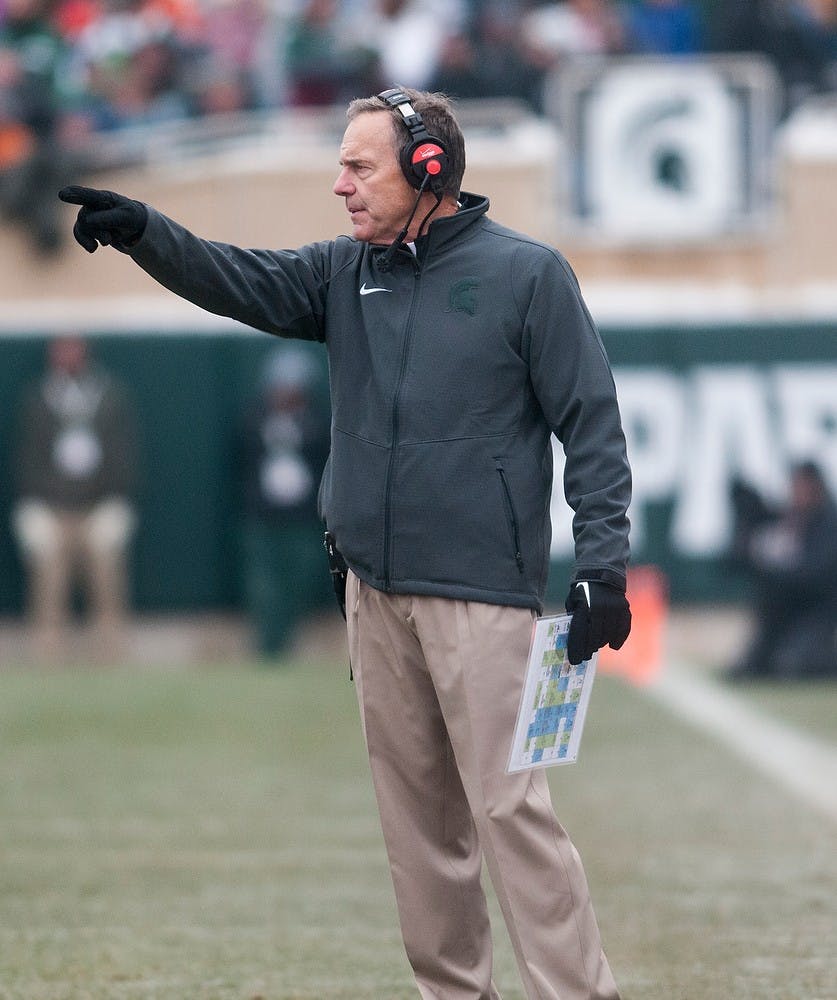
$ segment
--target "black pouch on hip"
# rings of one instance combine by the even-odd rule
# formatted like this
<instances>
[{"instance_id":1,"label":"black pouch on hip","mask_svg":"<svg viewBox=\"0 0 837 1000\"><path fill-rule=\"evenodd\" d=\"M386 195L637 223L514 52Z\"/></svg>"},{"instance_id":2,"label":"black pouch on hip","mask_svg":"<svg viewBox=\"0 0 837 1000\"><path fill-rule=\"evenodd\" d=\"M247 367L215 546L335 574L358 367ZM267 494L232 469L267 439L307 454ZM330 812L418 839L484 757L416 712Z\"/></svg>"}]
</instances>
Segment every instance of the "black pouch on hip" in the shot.
<instances>
[{"instance_id":1,"label":"black pouch on hip","mask_svg":"<svg viewBox=\"0 0 837 1000\"><path fill-rule=\"evenodd\" d=\"M337 600L342 616L346 620L346 584L348 569L347 563L337 548L334 538L330 531L326 530L323 543L326 551L331 578Z\"/></svg>"}]
</instances>

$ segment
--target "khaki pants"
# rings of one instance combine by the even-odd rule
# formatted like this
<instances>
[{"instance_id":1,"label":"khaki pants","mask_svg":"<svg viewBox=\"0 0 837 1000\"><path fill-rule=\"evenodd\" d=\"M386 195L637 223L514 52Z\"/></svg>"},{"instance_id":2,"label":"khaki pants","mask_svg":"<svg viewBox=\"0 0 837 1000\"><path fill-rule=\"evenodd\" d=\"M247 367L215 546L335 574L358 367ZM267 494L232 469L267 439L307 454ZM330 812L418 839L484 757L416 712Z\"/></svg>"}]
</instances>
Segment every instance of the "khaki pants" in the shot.
<instances>
[{"instance_id":1,"label":"khaki pants","mask_svg":"<svg viewBox=\"0 0 837 1000\"><path fill-rule=\"evenodd\" d=\"M101 659L117 660L121 656L127 608L126 548L134 526L134 514L124 501L108 500L88 511L78 512L56 509L35 501L22 502L15 511L14 528L24 556L29 580L29 615L33 631L34 652L37 658L50 662L66 655L73 583L79 578L86 586L95 643L94 654Z\"/></svg>"},{"instance_id":2,"label":"khaki pants","mask_svg":"<svg viewBox=\"0 0 837 1000\"><path fill-rule=\"evenodd\" d=\"M492 944L486 902L480 879L483 856L505 920L528 997L544 1000L619 1000L604 953L580 858L554 815L543 769L508 776L506 770L532 627L532 611L442 598L390 595L366 586L350 573L346 592L349 644L364 731L406 950L423 1000L496 1000L500 996L492 981Z\"/></svg>"}]
</instances>

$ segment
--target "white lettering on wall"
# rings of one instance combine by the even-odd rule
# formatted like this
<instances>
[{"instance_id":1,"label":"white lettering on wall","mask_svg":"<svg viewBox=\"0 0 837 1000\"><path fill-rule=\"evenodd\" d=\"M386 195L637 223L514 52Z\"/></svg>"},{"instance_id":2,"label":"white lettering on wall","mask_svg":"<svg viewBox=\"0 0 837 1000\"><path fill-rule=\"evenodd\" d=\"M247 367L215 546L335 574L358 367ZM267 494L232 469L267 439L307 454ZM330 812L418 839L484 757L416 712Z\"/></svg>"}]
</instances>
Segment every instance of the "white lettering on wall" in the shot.
<instances>
[{"instance_id":1,"label":"white lettering on wall","mask_svg":"<svg viewBox=\"0 0 837 1000\"><path fill-rule=\"evenodd\" d=\"M633 479L633 497L630 511L632 544L636 550L642 547L645 536L645 509L648 502L662 501L670 497L673 488L680 480L686 422L685 400L680 379L674 374L660 370L622 371L618 387L623 426L625 432Z\"/></svg>"},{"instance_id":2,"label":"white lettering on wall","mask_svg":"<svg viewBox=\"0 0 837 1000\"><path fill-rule=\"evenodd\" d=\"M785 366L774 371L773 388L780 407L783 448L790 459L815 457L828 477L833 491L837 494L837 366L803 366Z\"/></svg>"},{"instance_id":3,"label":"white lettering on wall","mask_svg":"<svg viewBox=\"0 0 837 1000\"><path fill-rule=\"evenodd\" d=\"M771 401L767 395L764 375L754 368L746 366L697 367L683 388L687 398L686 406L689 417L683 438L684 458L682 479L677 492L671 530L673 547L683 553L692 556L720 552L728 543L730 527L729 487L734 476L741 475L760 492L774 495L782 480L778 442L771 426Z\"/></svg>"},{"instance_id":4,"label":"white lettering on wall","mask_svg":"<svg viewBox=\"0 0 837 1000\"><path fill-rule=\"evenodd\" d=\"M722 554L728 543L731 525L730 484L739 476L769 499L778 500L785 495L788 467L796 459L811 458L818 462L837 493L837 364L771 366L743 365L703 365L682 373L660 368L614 370L634 484L633 500L630 511L633 560L642 561L651 503L671 504L668 542L674 552L690 557L709 558ZM556 442L552 557L565 559L573 556L571 516L562 494L563 452Z\"/></svg>"}]
</instances>

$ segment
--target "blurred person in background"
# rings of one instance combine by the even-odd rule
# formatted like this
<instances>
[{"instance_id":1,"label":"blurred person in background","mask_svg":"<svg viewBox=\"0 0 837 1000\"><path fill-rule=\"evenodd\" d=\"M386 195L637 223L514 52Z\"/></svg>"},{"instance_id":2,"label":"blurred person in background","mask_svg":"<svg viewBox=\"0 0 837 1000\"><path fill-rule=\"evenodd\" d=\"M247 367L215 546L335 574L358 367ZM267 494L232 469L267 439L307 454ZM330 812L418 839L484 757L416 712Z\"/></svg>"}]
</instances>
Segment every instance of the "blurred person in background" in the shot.
<instances>
[{"instance_id":1,"label":"blurred person in background","mask_svg":"<svg viewBox=\"0 0 837 1000\"><path fill-rule=\"evenodd\" d=\"M83 583L93 630L95 656L101 660L117 660L122 653L128 604L127 554L136 519L138 436L136 413L124 387L89 359L87 342L78 335L58 337L49 342L47 372L27 393L22 406L16 453L16 500L11 523L19 545L27 575L29 613L35 656L48 662L65 657L68 651L68 629L75 605L75 583Z\"/></svg>"},{"instance_id":2,"label":"blurred person in background","mask_svg":"<svg viewBox=\"0 0 837 1000\"><path fill-rule=\"evenodd\" d=\"M429 89L443 92L456 99L475 99L492 96L485 87L485 68L478 44L473 32L464 28L446 36L440 49L439 58L429 85Z\"/></svg>"},{"instance_id":3,"label":"blurred person in background","mask_svg":"<svg viewBox=\"0 0 837 1000\"><path fill-rule=\"evenodd\" d=\"M36 254L49 257L60 249L62 241L57 215L50 204L49 192L62 185L81 165L72 155L63 129L66 97L64 75L68 50L50 17L52 5L48 0L6 0L0 16L0 216L23 227Z\"/></svg>"},{"instance_id":4,"label":"blurred person in background","mask_svg":"<svg viewBox=\"0 0 837 1000\"><path fill-rule=\"evenodd\" d=\"M700 6L692 0L634 0L626 6L625 21L627 49L636 54L678 56L696 54L704 49L704 36Z\"/></svg>"},{"instance_id":5,"label":"blurred person in background","mask_svg":"<svg viewBox=\"0 0 837 1000\"><path fill-rule=\"evenodd\" d=\"M837 3L833 0L729 0L716 12L714 33L717 46L723 51L747 53L751 52L762 53L773 63L781 80L783 91L782 115L786 116L810 95L834 90L837 85Z\"/></svg>"},{"instance_id":6,"label":"blurred person in background","mask_svg":"<svg viewBox=\"0 0 837 1000\"><path fill-rule=\"evenodd\" d=\"M198 114L226 113L262 107L266 99L263 75L267 49L265 38L269 36L269 14L266 0L207 0L201 5L202 25L199 34L195 72L188 72L188 82L198 95L194 111Z\"/></svg>"},{"instance_id":7,"label":"blurred person in background","mask_svg":"<svg viewBox=\"0 0 837 1000\"><path fill-rule=\"evenodd\" d=\"M341 5L335 0L306 0L298 11L288 22L284 50L284 64L288 85L288 103L292 106L327 106L344 102L357 92L365 92L374 87L377 79L377 61L372 40L354 36L346 31L341 14Z\"/></svg>"},{"instance_id":8,"label":"blurred person in background","mask_svg":"<svg viewBox=\"0 0 837 1000\"><path fill-rule=\"evenodd\" d=\"M254 648L265 660L287 652L305 615L334 599L327 577L323 572L323 526L317 510L317 490L329 450L330 430L327 408L318 389L319 380L316 362L306 350L292 345L282 346L270 353L263 371L258 397L247 410L240 429L236 451L243 503L243 543L245 604L252 628Z\"/></svg>"},{"instance_id":9,"label":"blurred person in background","mask_svg":"<svg viewBox=\"0 0 837 1000\"><path fill-rule=\"evenodd\" d=\"M603 58L621 53L624 47L624 30L618 10L610 0L566 0L566 2L536 5L521 18L520 29L525 65L533 70L538 80L537 88L530 87L530 93L535 94L535 111L543 112L544 91L544 81L555 75L555 95L560 85L560 72L575 62Z\"/></svg>"},{"instance_id":10,"label":"blurred person in background","mask_svg":"<svg viewBox=\"0 0 837 1000\"><path fill-rule=\"evenodd\" d=\"M523 17L522 31L531 51L540 52L553 68L569 58L580 57L602 56L621 52L624 42L624 35L622 23L618 10L610 0L566 0L562 3L549 3L535 6Z\"/></svg>"},{"instance_id":11,"label":"blurred person in background","mask_svg":"<svg viewBox=\"0 0 837 1000\"><path fill-rule=\"evenodd\" d=\"M743 569L753 589L754 637L742 658L725 673L729 680L762 679L790 680L808 677L837 677L837 509L819 465L811 461L798 462L791 470L789 499L785 507L773 508L746 484L733 484L735 524L733 555L736 564Z\"/></svg>"},{"instance_id":12,"label":"blurred person in background","mask_svg":"<svg viewBox=\"0 0 837 1000\"><path fill-rule=\"evenodd\" d=\"M535 113L542 110L543 69L539 58L533 55L522 34L522 8L519 2L502 3L493 0L478 6L466 23L447 34L441 47L436 67L428 88L461 99L510 98L525 102Z\"/></svg>"},{"instance_id":13,"label":"blurred person in background","mask_svg":"<svg viewBox=\"0 0 837 1000\"><path fill-rule=\"evenodd\" d=\"M426 88L436 71L445 39L463 24L465 6L462 0L374 0L366 4L367 12L362 21L356 21L354 27L358 44L363 43L371 47L376 71L376 79L370 90L381 89L387 80L398 79L405 85L419 89Z\"/></svg>"},{"instance_id":14,"label":"blurred person in background","mask_svg":"<svg viewBox=\"0 0 837 1000\"><path fill-rule=\"evenodd\" d=\"M103 131L186 119L194 113L198 99L193 93L192 73L197 74L206 45L202 12L195 0L106 0L83 24L77 24L70 69L84 95L84 108L95 130Z\"/></svg>"}]
</instances>

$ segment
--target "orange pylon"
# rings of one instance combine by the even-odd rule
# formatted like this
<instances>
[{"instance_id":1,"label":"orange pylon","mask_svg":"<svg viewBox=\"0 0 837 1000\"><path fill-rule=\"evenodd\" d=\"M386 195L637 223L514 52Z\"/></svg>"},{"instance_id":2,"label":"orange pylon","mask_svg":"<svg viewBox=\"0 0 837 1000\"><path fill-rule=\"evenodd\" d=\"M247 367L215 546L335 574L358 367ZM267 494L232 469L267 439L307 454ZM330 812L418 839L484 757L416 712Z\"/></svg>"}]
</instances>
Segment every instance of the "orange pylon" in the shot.
<instances>
[{"instance_id":1,"label":"orange pylon","mask_svg":"<svg viewBox=\"0 0 837 1000\"><path fill-rule=\"evenodd\" d=\"M648 565L629 568L627 576L627 594L632 614L632 626L630 635L620 650L613 650L608 647L602 648L599 653L598 668L604 672L622 676L637 685L649 684L656 678L662 666L665 632L668 614L668 587L666 577L658 567Z\"/></svg>"}]
</instances>

